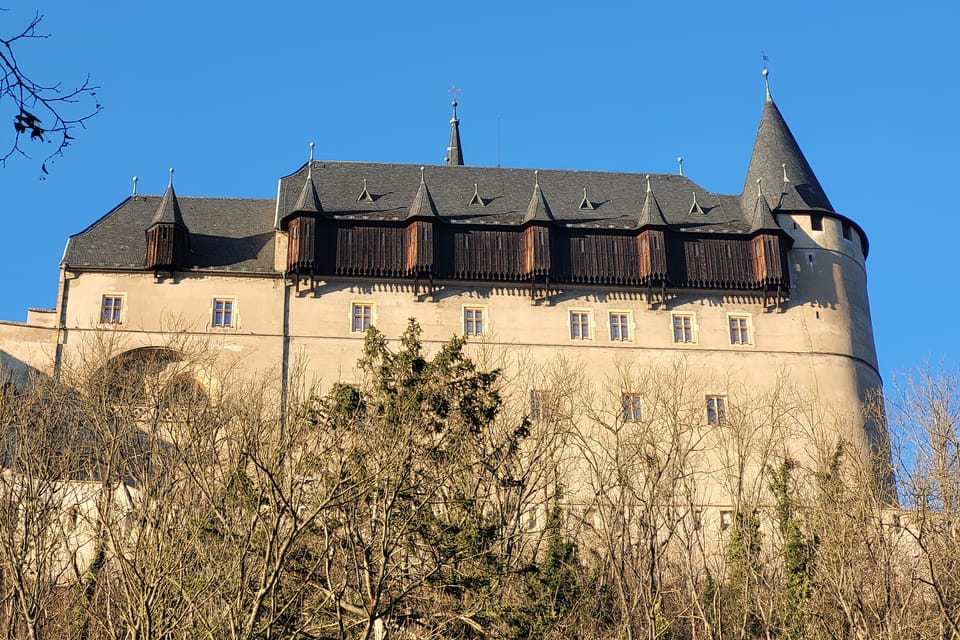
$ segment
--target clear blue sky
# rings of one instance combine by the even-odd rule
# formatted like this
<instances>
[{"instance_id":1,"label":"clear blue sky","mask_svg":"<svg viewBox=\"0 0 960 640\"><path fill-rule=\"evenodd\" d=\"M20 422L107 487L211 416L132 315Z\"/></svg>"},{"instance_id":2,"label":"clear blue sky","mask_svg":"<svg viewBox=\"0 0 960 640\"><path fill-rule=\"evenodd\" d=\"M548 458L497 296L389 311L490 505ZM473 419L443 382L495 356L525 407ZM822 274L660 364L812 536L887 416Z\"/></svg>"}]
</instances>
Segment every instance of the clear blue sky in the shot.
<instances>
[{"instance_id":1,"label":"clear blue sky","mask_svg":"<svg viewBox=\"0 0 960 640\"><path fill-rule=\"evenodd\" d=\"M59 261L67 236L82 230L126 197L137 174L141 193L162 193L172 165L178 194L274 198L278 178L303 165L312 139L319 159L442 163L448 134L450 85L459 85L461 129L467 164L496 165L499 159L504 166L674 173L678 154L684 156L684 174L713 192L740 193L764 100L760 52L768 54L773 96L836 209L860 223L870 238L869 285L882 374L886 378L925 359L957 359L960 333L952 324L960 311L956 281L960 211L953 192L960 177L956 30L960 14L954 2L595 2L398 2L222 3L194 2L19 2L0 16L0 34L14 33L39 9L50 38L22 48L20 62L42 80L72 83L92 73L104 108L41 182L39 164L45 148L26 146L35 159L13 159L0 172L0 268L3 275L0 318L23 321L28 307L54 307ZM6 144L12 129L0 104L0 143Z\"/></svg>"}]
</instances>

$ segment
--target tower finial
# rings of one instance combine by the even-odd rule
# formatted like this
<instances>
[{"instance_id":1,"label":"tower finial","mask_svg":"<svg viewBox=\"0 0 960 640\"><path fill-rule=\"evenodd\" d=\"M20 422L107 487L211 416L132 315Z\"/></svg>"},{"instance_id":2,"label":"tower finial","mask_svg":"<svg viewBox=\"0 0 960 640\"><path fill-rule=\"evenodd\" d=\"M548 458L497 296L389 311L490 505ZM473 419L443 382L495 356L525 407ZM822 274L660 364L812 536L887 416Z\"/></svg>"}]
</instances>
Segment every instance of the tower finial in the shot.
<instances>
[{"instance_id":1,"label":"tower finial","mask_svg":"<svg viewBox=\"0 0 960 640\"><path fill-rule=\"evenodd\" d=\"M652 192L651 181L651 177L648 173L645 177L646 177L646 193L650 193Z\"/></svg>"},{"instance_id":2,"label":"tower finial","mask_svg":"<svg viewBox=\"0 0 960 640\"><path fill-rule=\"evenodd\" d=\"M769 81L768 77L769 73L768 69L764 66L763 71L762 69L762 74L764 78L766 93L766 102L772 102L772 98L770 90Z\"/></svg>"},{"instance_id":3,"label":"tower finial","mask_svg":"<svg viewBox=\"0 0 960 640\"><path fill-rule=\"evenodd\" d=\"M787 175L786 167L786 163L782 163L783 178L783 182L785 183L789 183L790 181Z\"/></svg>"},{"instance_id":4,"label":"tower finial","mask_svg":"<svg viewBox=\"0 0 960 640\"><path fill-rule=\"evenodd\" d=\"M758 197L762 196L762 178L757 178L757 193Z\"/></svg>"},{"instance_id":5,"label":"tower finial","mask_svg":"<svg viewBox=\"0 0 960 640\"><path fill-rule=\"evenodd\" d=\"M138 178L137 176L133 176L132 181L133 185L132 192L132 196L136 196L137 194L137 186Z\"/></svg>"},{"instance_id":6,"label":"tower finial","mask_svg":"<svg viewBox=\"0 0 960 640\"><path fill-rule=\"evenodd\" d=\"M535 170L534 172L535 176L535 188L539 188L539 170Z\"/></svg>"},{"instance_id":7,"label":"tower finial","mask_svg":"<svg viewBox=\"0 0 960 640\"><path fill-rule=\"evenodd\" d=\"M421 165L420 169L421 177L421 184L425 184L425 167Z\"/></svg>"},{"instance_id":8,"label":"tower finial","mask_svg":"<svg viewBox=\"0 0 960 640\"><path fill-rule=\"evenodd\" d=\"M685 175L683 173L683 157L678 155L677 160L679 167L679 175L681 176Z\"/></svg>"},{"instance_id":9,"label":"tower finial","mask_svg":"<svg viewBox=\"0 0 960 640\"><path fill-rule=\"evenodd\" d=\"M169 180L168 187L171 188L173 187L173 180L174 168L170 167L172 168L169 168Z\"/></svg>"},{"instance_id":10,"label":"tower finial","mask_svg":"<svg viewBox=\"0 0 960 640\"><path fill-rule=\"evenodd\" d=\"M458 122L457 113L457 108L458 104L457 99L457 95L461 90L454 84L448 91L453 97L451 104L452 108L452 113L451 124Z\"/></svg>"},{"instance_id":11,"label":"tower finial","mask_svg":"<svg viewBox=\"0 0 960 640\"><path fill-rule=\"evenodd\" d=\"M312 166L314 159L314 150L315 144L312 140L309 144L310 154L309 152L308 171L308 179L312 179Z\"/></svg>"}]
</instances>

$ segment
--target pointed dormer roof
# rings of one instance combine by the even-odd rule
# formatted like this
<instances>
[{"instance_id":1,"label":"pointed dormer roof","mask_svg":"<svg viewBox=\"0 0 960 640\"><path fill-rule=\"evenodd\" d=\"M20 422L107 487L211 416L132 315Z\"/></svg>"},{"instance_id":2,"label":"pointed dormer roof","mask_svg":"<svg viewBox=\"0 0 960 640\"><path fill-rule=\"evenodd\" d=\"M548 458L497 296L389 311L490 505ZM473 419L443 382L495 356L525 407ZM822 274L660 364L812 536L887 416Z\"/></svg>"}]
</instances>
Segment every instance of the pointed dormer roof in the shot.
<instances>
[{"instance_id":1,"label":"pointed dormer roof","mask_svg":"<svg viewBox=\"0 0 960 640\"><path fill-rule=\"evenodd\" d=\"M762 187L762 182L759 178L757 181L757 190L755 202L752 212L752 216L750 220L751 226L750 231L751 233L762 230L779 231L779 227L776 222L772 211L764 195Z\"/></svg>"},{"instance_id":2,"label":"pointed dormer roof","mask_svg":"<svg viewBox=\"0 0 960 640\"><path fill-rule=\"evenodd\" d=\"M148 229L158 224L166 223L182 227L186 229L182 216L180 206L173 187L173 177L174 169L170 167L169 172L170 176L167 189L162 198L159 206L151 221Z\"/></svg>"},{"instance_id":3,"label":"pointed dormer roof","mask_svg":"<svg viewBox=\"0 0 960 640\"><path fill-rule=\"evenodd\" d=\"M529 202L525 215L522 221L524 223L535 221L540 222L551 222L555 220L539 184L539 171L535 171L535 182L534 191Z\"/></svg>"},{"instance_id":4,"label":"pointed dormer roof","mask_svg":"<svg viewBox=\"0 0 960 640\"><path fill-rule=\"evenodd\" d=\"M458 104L455 98L452 102L453 113L450 122L451 130L449 143L447 148L446 165L451 166L455 165L460 167L464 164L459 131L459 122L456 111Z\"/></svg>"},{"instance_id":5,"label":"pointed dormer roof","mask_svg":"<svg viewBox=\"0 0 960 640\"><path fill-rule=\"evenodd\" d=\"M416 194L408 210L407 218L422 217L439 217L438 213L428 187L427 187L424 176L425 168L421 166L421 180Z\"/></svg>"},{"instance_id":6,"label":"pointed dormer roof","mask_svg":"<svg viewBox=\"0 0 960 640\"><path fill-rule=\"evenodd\" d=\"M770 94L767 83L766 102L763 111L743 191L745 210L749 210L753 204L753 187L759 178L767 185L775 185L782 181L783 187L780 194L769 203L774 210L804 211L815 210L835 212L832 206ZM768 74L764 69L765 80Z\"/></svg>"},{"instance_id":7,"label":"pointed dormer roof","mask_svg":"<svg viewBox=\"0 0 960 640\"><path fill-rule=\"evenodd\" d=\"M650 175L646 175L646 197L638 218L637 227L667 225L661 208L651 187Z\"/></svg>"},{"instance_id":8,"label":"pointed dormer roof","mask_svg":"<svg viewBox=\"0 0 960 640\"><path fill-rule=\"evenodd\" d=\"M310 158L308 164L308 171L307 176L293 211L299 212L314 213L321 213L323 210L312 175L314 142L310 142Z\"/></svg>"}]
</instances>

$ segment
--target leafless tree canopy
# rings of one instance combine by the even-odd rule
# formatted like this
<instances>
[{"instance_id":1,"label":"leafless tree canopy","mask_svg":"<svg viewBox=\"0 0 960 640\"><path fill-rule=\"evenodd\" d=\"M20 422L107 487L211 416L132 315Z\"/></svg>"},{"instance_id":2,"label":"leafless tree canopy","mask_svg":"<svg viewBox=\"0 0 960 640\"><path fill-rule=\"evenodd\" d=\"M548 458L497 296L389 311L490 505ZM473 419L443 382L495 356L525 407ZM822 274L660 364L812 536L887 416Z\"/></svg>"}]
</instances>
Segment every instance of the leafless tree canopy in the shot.
<instances>
[{"instance_id":1,"label":"leafless tree canopy","mask_svg":"<svg viewBox=\"0 0 960 640\"><path fill-rule=\"evenodd\" d=\"M497 355L457 338L427 354L414 322L396 343L371 329L355 381L328 385L323 395L294 373L282 412L276 380L243 378L207 346L182 337L160 346L125 348L111 332L93 335L80 367L65 366L59 380L37 377L28 388L0 387L0 638L142 639L571 638L650 640L960 638L960 566L957 559L960 393L956 371L930 370L892 388L873 418L899 435L874 458L843 438L843 420L801 397L784 377L762 391L730 389L717 424L705 421L703 391L717 385L698 381L684 362L628 366L607 380L586 380L573 359L537 366L516 351ZM891 458L899 475L901 504L892 504L887 492Z\"/></svg>"},{"instance_id":2,"label":"leafless tree canopy","mask_svg":"<svg viewBox=\"0 0 960 640\"><path fill-rule=\"evenodd\" d=\"M44 175L48 173L48 162L53 158L61 156L74 139L77 129L84 128L87 121L98 113L102 108L97 97L97 86L92 83L89 74L80 84L64 86L61 82L50 83L36 78L31 72L29 65L18 58L17 50L25 41L46 39L50 36L39 30L43 16L38 12L25 28L13 35L0 34L0 105L2 118L12 114L13 140L0 157L0 164L4 165L12 156L19 155L30 159L32 149L42 148L41 170Z\"/></svg>"}]
</instances>

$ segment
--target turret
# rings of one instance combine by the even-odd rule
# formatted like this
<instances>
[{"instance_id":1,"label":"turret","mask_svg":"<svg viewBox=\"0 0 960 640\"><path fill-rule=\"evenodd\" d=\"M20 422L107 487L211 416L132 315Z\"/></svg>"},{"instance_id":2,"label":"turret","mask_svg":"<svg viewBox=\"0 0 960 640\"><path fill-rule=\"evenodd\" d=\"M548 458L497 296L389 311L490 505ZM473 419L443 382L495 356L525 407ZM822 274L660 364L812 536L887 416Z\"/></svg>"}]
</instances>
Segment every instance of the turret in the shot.
<instances>
[{"instance_id":1,"label":"turret","mask_svg":"<svg viewBox=\"0 0 960 640\"><path fill-rule=\"evenodd\" d=\"M146 231L146 244L145 269L157 271L174 271L188 266L190 249L188 228L184 222L178 200L173 187L173 168L171 168L168 186L159 206Z\"/></svg>"},{"instance_id":2,"label":"turret","mask_svg":"<svg viewBox=\"0 0 960 640\"><path fill-rule=\"evenodd\" d=\"M406 275L420 276L424 275L431 276L434 265L434 223L438 216L437 210L424 177L424 168L421 166L421 177L418 189L407 213L404 245L405 249L404 270Z\"/></svg>"},{"instance_id":3,"label":"turret","mask_svg":"<svg viewBox=\"0 0 960 640\"><path fill-rule=\"evenodd\" d=\"M812 352L848 355L849 378L844 379L839 368L821 373L831 386L846 385L863 400L881 387L871 323L867 289L865 259L867 251L866 237L861 228L833 207L771 96L768 74L765 69L766 98L741 199L741 208L751 227L754 247L754 269L758 285L766 292L776 287L782 290L788 287L790 304L803 319L805 338ZM867 429L878 428L868 424Z\"/></svg>"},{"instance_id":4,"label":"turret","mask_svg":"<svg viewBox=\"0 0 960 640\"><path fill-rule=\"evenodd\" d=\"M318 272L317 257L317 219L323 210L312 174L314 143L310 142L310 157L307 170L307 175L292 213L286 216L281 222L281 228L286 228L288 235L286 270L298 280L302 276L313 276Z\"/></svg>"},{"instance_id":5,"label":"turret","mask_svg":"<svg viewBox=\"0 0 960 640\"><path fill-rule=\"evenodd\" d=\"M637 225L639 232L637 239L638 248L640 282L650 285L655 282L665 283L668 276L668 265L666 255L666 236L667 224L659 203L652 189L650 176L646 175L646 192L645 199L638 218Z\"/></svg>"},{"instance_id":6,"label":"turret","mask_svg":"<svg viewBox=\"0 0 960 640\"><path fill-rule=\"evenodd\" d=\"M525 214L522 223L525 228L523 232L523 250L521 270L524 275L535 279L543 276L548 282L552 271L551 264L551 241L550 232L555 220L539 183L539 172L535 170L535 182L534 189Z\"/></svg>"}]
</instances>

